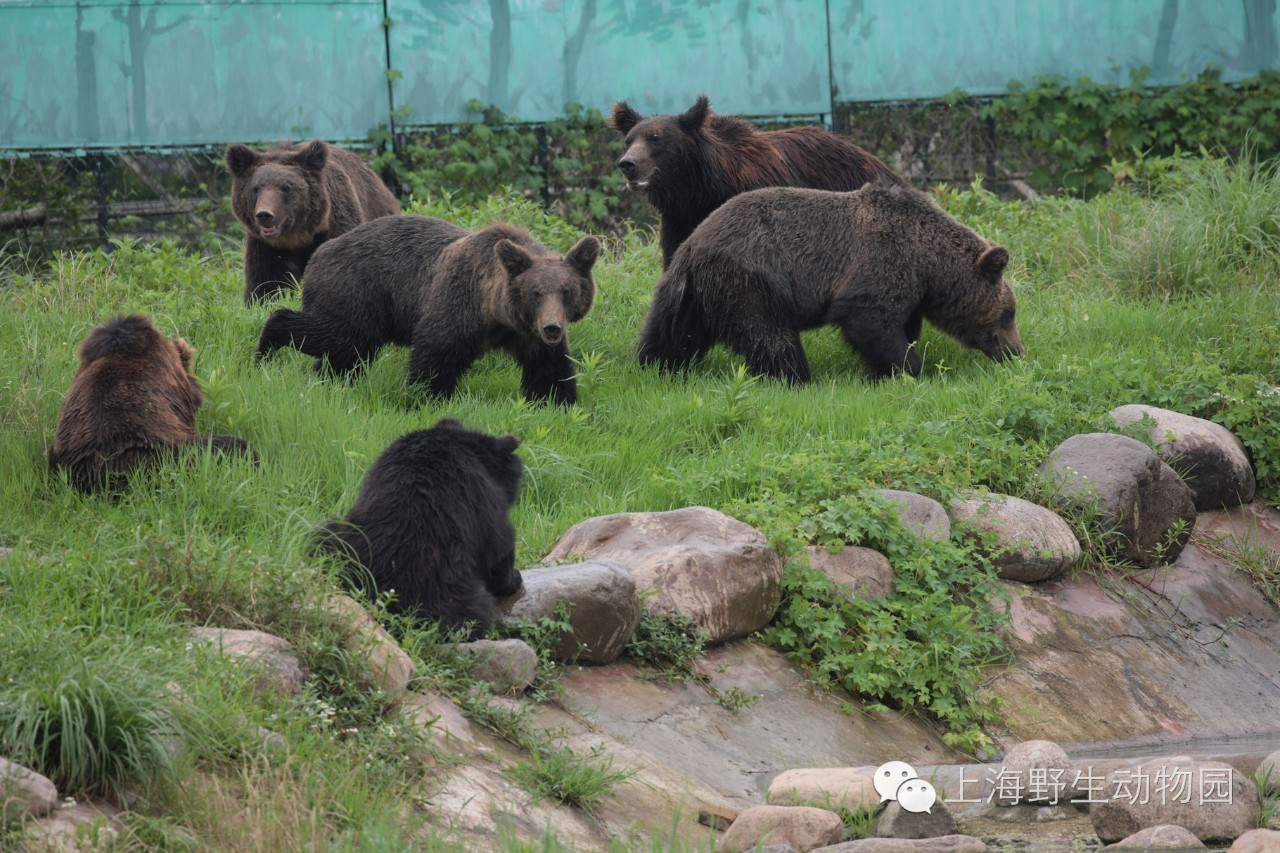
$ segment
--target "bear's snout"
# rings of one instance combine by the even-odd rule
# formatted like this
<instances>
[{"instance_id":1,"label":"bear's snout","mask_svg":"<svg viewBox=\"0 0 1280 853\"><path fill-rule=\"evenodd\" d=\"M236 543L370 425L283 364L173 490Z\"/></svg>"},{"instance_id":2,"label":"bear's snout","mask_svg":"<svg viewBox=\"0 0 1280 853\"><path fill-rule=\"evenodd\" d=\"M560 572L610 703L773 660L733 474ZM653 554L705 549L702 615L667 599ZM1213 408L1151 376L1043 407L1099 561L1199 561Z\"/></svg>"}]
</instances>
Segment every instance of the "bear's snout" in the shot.
<instances>
[{"instance_id":1,"label":"bear's snout","mask_svg":"<svg viewBox=\"0 0 1280 853\"><path fill-rule=\"evenodd\" d=\"M620 169L628 180L634 180L637 174L638 166L635 160L629 157L623 157L618 164Z\"/></svg>"},{"instance_id":2,"label":"bear's snout","mask_svg":"<svg viewBox=\"0 0 1280 853\"><path fill-rule=\"evenodd\" d=\"M554 321L548 321L543 324L541 328L541 335L544 341L549 344L558 344L563 336L564 329L562 324Z\"/></svg>"}]
</instances>

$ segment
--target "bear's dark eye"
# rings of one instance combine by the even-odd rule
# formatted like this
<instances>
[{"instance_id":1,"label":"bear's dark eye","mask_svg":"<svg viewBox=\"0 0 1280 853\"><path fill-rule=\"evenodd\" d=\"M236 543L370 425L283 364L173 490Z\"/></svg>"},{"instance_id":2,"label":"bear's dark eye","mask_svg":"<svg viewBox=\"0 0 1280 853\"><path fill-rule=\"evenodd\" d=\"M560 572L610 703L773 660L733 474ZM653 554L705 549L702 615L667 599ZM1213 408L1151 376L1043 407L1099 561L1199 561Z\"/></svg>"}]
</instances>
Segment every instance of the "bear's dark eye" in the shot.
<instances>
[{"instance_id":1,"label":"bear's dark eye","mask_svg":"<svg viewBox=\"0 0 1280 853\"><path fill-rule=\"evenodd\" d=\"M651 132L649 135L649 140L653 142L658 142L661 138L661 134L658 132Z\"/></svg>"},{"instance_id":2,"label":"bear's dark eye","mask_svg":"<svg viewBox=\"0 0 1280 853\"><path fill-rule=\"evenodd\" d=\"M1015 316L1015 308L1008 308L1002 313L1001 321L1004 326L1013 323Z\"/></svg>"},{"instance_id":3,"label":"bear's dark eye","mask_svg":"<svg viewBox=\"0 0 1280 853\"><path fill-rule=\"evenodd\" d=\"M252 195L255 197L259 194L261 187L255 186L251 188Z\"/></svg>"}]
</instances>

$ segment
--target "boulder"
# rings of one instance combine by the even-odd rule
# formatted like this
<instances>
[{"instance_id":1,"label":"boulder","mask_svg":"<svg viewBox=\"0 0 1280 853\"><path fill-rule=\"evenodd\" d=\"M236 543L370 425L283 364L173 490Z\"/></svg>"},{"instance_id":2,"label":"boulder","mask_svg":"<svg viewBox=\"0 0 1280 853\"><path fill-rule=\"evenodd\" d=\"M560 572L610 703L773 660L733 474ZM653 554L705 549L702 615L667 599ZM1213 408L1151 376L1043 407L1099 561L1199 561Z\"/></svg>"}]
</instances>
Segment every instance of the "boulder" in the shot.
<instances>
[{"instance_id":1,"label":"boulder","mask_svg":"<svg viewBox=\"0 0 1280 853\"><path fill-rule=\"evenodd\" d=\"M396 710L407 723L419 729L427 729L432 737L445 746L462 745L475 745L476 741L468 721L454 703L436 693L418 693L410 692L405 694L398 704Z\"/></svg>"},{"instance_id":2,"label":"boulder","mask_svg":"<svg viewBox=\"0 0 1280 853\"><path fill-rule=\"evenodd\" d=\"M1060 516L1045 508L1013 496L991 494L955 500L951 505L952 518L958 522L963 522L995 536L998 550L992 561L1002 579L1030 583L1048 580L1061 574L1081 557L1081 546L1071 528Z\"/></svg>"},{"instance_id":3,"label":"boulder","mask_svg":"<svg viewBox=\"0 0 1280 853\"><path fill-rule=\"evenodd\" d=\"M1246 775L1225 763L1191 761L1186 763L1158 762L1115 770L1107 774L1099 796L1103 800L1092 802L1089 812L1094 831L1105 842L1117 842L1145 828L1168 824L1184 827L1202 841L1228 841L1236 838L1252 827L1260 806L1256 788Z\"/></svg>"},{"instance_id":4,"label":"boulder","mask_svg":"<svg viewBox=\"0 0 1280 853\"><path fill-rule=\"evenodd\" d=\"M992 800L997 806L1013 806L1023 804L1052 805L1068 802L1072 797L1072 787L1075 781L1073 763L1058 744L1045 740L1029 740L1013 746L1004 757L995 779Z\"/></svg>"},{"instance_id":5,"label":"boulder","mask_svg":"<svg viewBox=\"0 0 1280 853\"><path fill-rule=\"evenodd\" d=\"M1232 843L1227 853L1277 853L1280 849L1280 831L1267 829L1255 828L1244 833Z\"/></svg>"},{"instance_id":6,"label":"boulder","mask_svg":"<svg viewBox=\"0 0 1280 853\"><path fill-rule=\"evenodd\" d=\"M741 812L716 845L717 853L739 853L754 850L759 846L786 844L799 853L834 844L842 839L843 825L841 818L833 812L818 808L764 805L749 808Z\"/></svg>"},{"instance_id":7,"label":"boulder","mask_svg":"<svg viewBox=\"0 0 1280 853\"><path fill-rule=\"evenodd\" d=\"M861 811L870 812L876 809L880 798L876 792L872 775L861 770L850 768L799 768L786 770L780 773L770 782L766 795L766 802L775 805L797 806L802 805L828 809L841 808L855 812Z\"/></svg>"},{"instance_id":8,"label":"boulder","mask_svg":"<svg viewBox=\"0 0 1280 853\"><path fill-rule=\"evenodd\" d=\"M69 801L43 818L29 823L22 829L18 850L29 851L79 853L83 851L113 850L122 839L119 809L104 800L85 800L76 802Z\"/></svg>"},{"instance_id":9,"label":"boulder","mask_svg":"<svg viewBox=\"0 0 1280 853\"><path fill-rule=\"evenodd\" d=\"M481 640L458 644L454 647L459 654L472 660L471 678L489 682L496 694L519 694L532 684L537 674L537 655L527 643L518 639L501 640Z\"/></svg>"},{"instance_id":10,"label":"boulder","mask_svg":"<svg viewBox=\"0 0 1280 853\"><path fill-rule=\"evenodd\" d=\"M1257 771L1258 779L1265 778L1270 793L1280 792L1280 749L1271 753L1260 762Z\"/></svg>"},{"instance_id":11,"label":"boulder","mask_svg":"<svg viewBox=\"0 0 1280 853\"><path fill-rule=\"evenodd\" d=\"M641 604L634 577L617 561L597 558L592 561L551 567L534 567L523 572L524 586L520 593L498 603L499 618L504 621L519 620L535 621L555 617L557 609L562 603L568 604L568 620L571 630L561 636L553 653L556 660L605 665L620 656L635 630L641 616Z\"/></svg>"},{"instance_id":12,"label":"boulder","mask_svg":"<svg viewBox=\"0 0 1280 853\"><path fill-rule=\"evenodd\" d=\"M1195 523L1195 509L1190 490L1180 477L1147 446L1130 437L1109 433L1073 435L1052 451L1041 470L1060 496L1071 503L1086 509L1096 508L1097 516L1091 522L1110 551L1118 557L1148 568L1174 561L1188 542ZM1181 521L1181 531L1173 533Z\"/></svg>"},{"instance_id":13,"label":"boulder","mask_svg":"<svg viewBox=\"0 0 1280 853\"><path fill-rule=\"evenodd\" d=\"M54 783L44 776L26 767L0 757L0 823L17 821L27 817L39 818L48 814L58 806L58 794Z\"/></svg>"},{"instance_id":14,"label":"boulder","mask_svg":"<svg viewBox=\"0 0 1280 853\"><path fill-rule=\"evenodd\" d=\"M928 811L916 812L904 810L899 802L890 802L877 819L876 826L876 835L881 838L912 839L934 838L957 834L956 822L942 799L938 799Z\"/></svg>"},{"instance_id":15,"label":"boulder","mask_svg":"<svg viewBox=\"0 0 1280 853\"><path fill-rule=\"evenodd\" d=\"M206 627L195 627L189 632L193 642L211 646L227 657L249 662L261 672L256 684L258 690L275 690L284 695L293 696L301 692L304 685L307 672L292 645L285 639L262 631L229 629Z\"/></svg>"},{"instance_id":16,"label":"boulder","mask_svg":"<svg viewBox=\"0 0 1280 853\"><path fill-rule=\"evenodd\" d=\"M560 562L577 557L617 560L631 572L649 613L656 615L679 613L689 616L695 627L705 633L709 645L745 636L769 624L781 600L782 561L759 531L720 512L704 507L690 507L669 512L616 514L586 520L569 529L546 558L550 562Z\"/></svg>"},{"instance_id":17,"label":"boulder","mask_svg":"<svg viewBox=\"0 0 1280 853\"><path fill-rule=\"evenodd\" d=\"M901 525L921 538L945 541L950 538L950 520L943 506L935 500L915 493L892 489L879 489L877 493L895 506Z\"/></svg>"},{"instance_id":18,"label":"boulder","mask_svg":"<svg viewBox=\"0 0 1280 853\"><path fill-rule=\"evenodd\" d=\"M1190 831L1178 825L1163 824L1141 830L1114 844L1108 845L1107 849L1134 849L1148 850L1171 849L1178 850L1205 849L1205 845Z\"/></svg>"},{"instance_id":19,"label":"boulder","mask_svg":"<svg viewBox=\"0 0 1280 853\"><path fill-rule=\"evenodd\" d=\"M824 574L835 584L845 589L850 597L869 599L883 599L893 592L894 574L889 560L882 554L874 549L858 546L847 546L833 554L825 548L815 547L806 548L810 565Z\"/></svg>"},{"instance_id":20,"label":"boulder","mask_svg":"<svg viewBox=\"0 0 1280 853\"><path fill-rule=\"evenodd\" d=\"M1145 416L1153 421L1148 436L1157 446L1160 458L1180 472L1193 494L1196 508L1200 510L1215 510L1232 507L1252 500L1256 490L1255 475L1243 443L1225 427L1210 421L1155 407L1143 405L1123 405L1111 411L1111 417L1121 426L1141 421Z\"/></svg>"},{"instance_id":21,"label":"boulder","mask_svg":"<svg viewBox=\"0 0 1280 853\"><path fill-rule=\"evenodd\" d=\"M346 595L335 595L326 600L323 608L333 619L345 648L368 659L368 668L362 675L362 680L366 685L383 691L392 702L402 697L415 673L415 665L412 659L360 603Z\"/></svg>"},{"instance_id":22,"label":"boulder","mask_svg":"<svg viewBox=\"0 0 1280 853\"><path fill-rule=\"evenodd\" d=\"M980 839L972 836L958 834L926 839L870 838L849 841L816 850L814 853L985 853L988 849L987 844Z\"/></svg>"}]
</instances>

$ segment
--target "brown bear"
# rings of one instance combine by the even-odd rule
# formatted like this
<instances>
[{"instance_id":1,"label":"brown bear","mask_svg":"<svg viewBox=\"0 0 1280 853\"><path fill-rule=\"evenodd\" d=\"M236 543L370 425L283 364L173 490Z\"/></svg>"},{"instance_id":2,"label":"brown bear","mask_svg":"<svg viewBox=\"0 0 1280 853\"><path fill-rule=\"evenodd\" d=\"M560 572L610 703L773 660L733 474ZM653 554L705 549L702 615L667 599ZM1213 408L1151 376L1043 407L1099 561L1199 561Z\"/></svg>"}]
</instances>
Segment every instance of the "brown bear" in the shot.
<instances>
[{"instance_id":1,"label":"brown bear","mask_svg":"<svg viewBox=\"0 0 1280 853\"><path fill-rule=\"evenodd\" d=\"M949 335L997 360L1025 353L1015 321L1015 298L1002 274L1010 258L1005 248L992 244L941 210L924 194L911 188L870 185L847 193L776 187L738 195L710 215L680 248L658 284L639 344L639 361L669 370L682 369L720 341L744 357L753 372L802 384L811 378L799 332L823 325L837 325L877 379L901 369L916 377L922 364L914 348L924 318Z\"/></svg>"},{"instance_id":2,"label":"brown bear","mask_svg":"<svg viewBox=\"0 0 1280 853\"><path fill-rule=\"evenodd\" d=\"M595 287L591 272L599 252L599 240L585 236L563 258L540 245L527 231L503 222L472 232L437 218L413 215L376 219L330 241L315 254L302 287L302 310L277 309L265 323L256 349L260 358L285 345L316 357L319 370L326 358L331 370L353 372L387 343L410 345L409 384L425 383L432 393L450 396L464 371L490 349L500 348L511 354L523 368L521 388L527 400L548 398L565 405L576 401L576 386L567 338L567 325L584 317L594 303Z\"/></svg>"},{"instance_id":3,"label":"brown bear","mask_svg":"<svg viewBox=\"0 0 1280 853\"><path fill-rule=\"evenodd\" d=\"M221 451L252 452L244 440L230 436L196 434L193 423L204 398L191 368L192 350L184 339L167 340L143 314L116 317L91 332L79 346L80 364L60 412L48 458L51 472L66 471L72 486L86 493L123 488L132 472L145 463L172 456L183 446L210 446Z\"/></svg>"},{"instance_id":4,"label":"brown bear","mask_svg":"<svg viewBox=\"0 0 1280 853\"><path fill-rule=\"evenodd\" d=\"M494 599L514 595L522 589L522 574L514 568L516 536L508 515L518 499L524 465L515 453L520 442L513 436L498 437L467 429L457 421L445 418L429 429L415 431L398 438L377 458L364 477L359 497L344 520L327 524L319 533L319 550L336 552L355 563L348 575L371 594L395 591L389 610L435 620L450 628L469 627L471 640L479 637L494 623Z\"/></svg>"},{"instance_id":5,"label":"brown bear","mask_svg":"<svg viewBox=\"0 0 1280 853\"><path fill-rule=\"evenodd\" d=\"M233 211L247 231L244 249L245 304L251 304L289 286L289 277L300 280L311 256L322 243L366 221L401 212L397 199L358 155L318 140L308 143L260 152L240 144L229 145L225 153L226 164L233 177L231 193Z\"/></svg>"},{"instance_id":6,"label":"brown bear","mask_svg":"<svg viewBox=\"0 0 1280 853\"><path fill-rule=\"evenodd\" d=\"M642 117L624 101L616 103L612 115L613 126L625 136L625 151L618 164L631 188L643 190L660 215L660 242L665 270L678 247L710 213L736 194L772 186L804 187L837 191L850 191L874 180L889 184L906 184L875 155L816 125L763 132L740 118L713 114L707 97L702 94L685 114Z\"/></svg>"}]
</instances>

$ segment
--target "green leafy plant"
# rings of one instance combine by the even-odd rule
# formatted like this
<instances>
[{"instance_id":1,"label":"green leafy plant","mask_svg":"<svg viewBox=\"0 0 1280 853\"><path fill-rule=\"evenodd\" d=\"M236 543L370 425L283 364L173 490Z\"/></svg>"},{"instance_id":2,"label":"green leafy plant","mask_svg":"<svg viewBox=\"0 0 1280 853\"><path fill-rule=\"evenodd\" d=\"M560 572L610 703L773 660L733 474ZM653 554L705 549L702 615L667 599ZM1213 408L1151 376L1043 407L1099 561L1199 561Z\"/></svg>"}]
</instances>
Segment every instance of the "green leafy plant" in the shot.
<instances>
[{"instance_id":1,"label":"green leafy plant","mask_svg":"<svg viewBox=\"0 0 1280 853\"><path fill-rule=\"evenodd\" d=\"M603 750L597 746L581 756L569 746L534 751L529 760L518 763L509 772L511 777L539 798L549 798L591 813L599 800L612 796L617 785L634 776L635 770L613 770L613 756L603 756Z\"/></svg>"}]
</instances>

